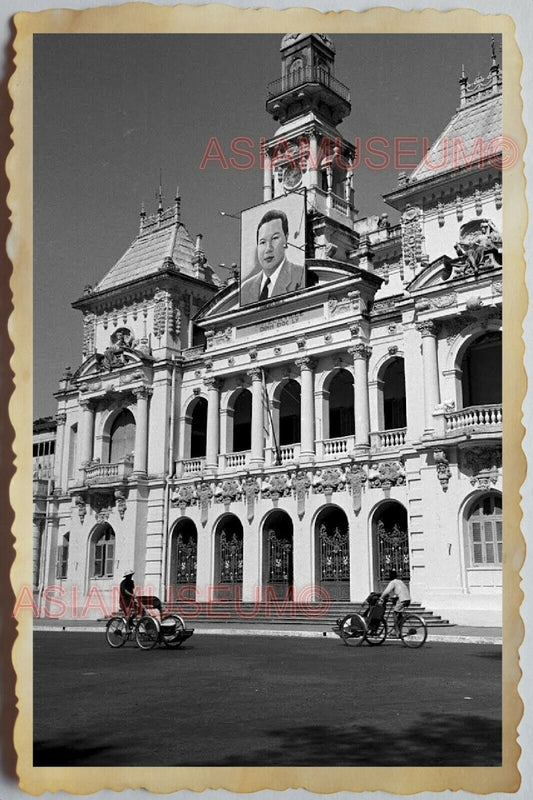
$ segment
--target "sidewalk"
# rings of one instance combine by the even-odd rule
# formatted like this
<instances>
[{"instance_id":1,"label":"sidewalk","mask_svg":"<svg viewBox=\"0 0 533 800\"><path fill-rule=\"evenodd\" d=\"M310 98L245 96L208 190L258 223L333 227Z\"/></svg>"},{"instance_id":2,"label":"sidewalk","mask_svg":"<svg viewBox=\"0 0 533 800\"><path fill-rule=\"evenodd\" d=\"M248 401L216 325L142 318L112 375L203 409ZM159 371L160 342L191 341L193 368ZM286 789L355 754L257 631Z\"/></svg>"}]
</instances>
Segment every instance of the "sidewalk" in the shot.
<instances>
[{"instance_id":1,"label":"sidewalk","mask_svg":"<svg viewBox=\"0 0 533 800\"><path fill-rule=\"evenodd\" d=\"M255 625L247 623L216 624L186 620L187 627L194 628L197 635L271 636L278 637L331 638L338 640L337 636L327 624L323 626L276 622L269 625ZM428 627L428 642L441 642L502 645L502 629L494 627L478 627L451 625L449 626ZM34 632L72 632L97 633L103 634L105 629L105 620L74 620L37 618L34 622Z\"/></svg>"}]
</instances>

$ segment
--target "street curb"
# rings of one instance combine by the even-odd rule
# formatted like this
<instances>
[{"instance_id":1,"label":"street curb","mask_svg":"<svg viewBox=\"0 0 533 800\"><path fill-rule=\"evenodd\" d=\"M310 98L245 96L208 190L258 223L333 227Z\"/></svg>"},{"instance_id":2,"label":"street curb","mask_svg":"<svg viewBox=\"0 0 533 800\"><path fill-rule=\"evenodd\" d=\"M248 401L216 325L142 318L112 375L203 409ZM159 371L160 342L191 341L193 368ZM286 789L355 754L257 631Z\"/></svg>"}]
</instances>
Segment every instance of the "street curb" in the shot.
<instances>
[{"instance_id":1,"label":"street curb","mask_svg":"<svg viewBox=\"0 0 533 800\"><path fill-rule=\"evenodd\" d=\"M339 638L333 631L309 631L258 629L212 628L195 628L195 635L261 636L282 637L317 638L328 638L338 640ZM435 634L428 632L428 642L442 642L453 643L502 645L502 638L491 636L475 636ZM34 632L98 633L103 634L105 630L104 626L96 627L57 626L39 625L34 627Z\"/></svg>"}]
</instances>

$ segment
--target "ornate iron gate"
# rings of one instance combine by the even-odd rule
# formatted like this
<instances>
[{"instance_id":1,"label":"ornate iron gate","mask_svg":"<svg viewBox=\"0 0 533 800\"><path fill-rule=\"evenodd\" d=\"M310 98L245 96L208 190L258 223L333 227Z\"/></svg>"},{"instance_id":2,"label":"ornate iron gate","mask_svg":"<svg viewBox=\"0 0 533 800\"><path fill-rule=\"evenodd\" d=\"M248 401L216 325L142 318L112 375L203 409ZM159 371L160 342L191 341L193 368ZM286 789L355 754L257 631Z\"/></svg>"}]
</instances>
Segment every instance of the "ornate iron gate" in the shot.
<instances>
[{"instance_id":1,"label":"ornate iron gate","mask_svg":"<svg viewBox=\"0 0 533 800\"><path fill-rule=\"evenodd\" d=\"M185 534L185 539L180 532L176 538L176 562L176 583L181 584L196 584L197 559L197 543L195 538L191 535Z\"/></svg>"},{"instance_id":2,"label":"ornate iron gate","mask_svg":"<svg viewBox=\"0 0 533 800\"><path fill-rule=\"evenodd\" d=\"M330 536L326 527L323 523L319 529L320 555L320 576L322 582L337 581L349 581L350 573L349 550L349 541L348 532L342 533L339 528L335 528L334 533Z\"/></svg>"},{"instance_id":3,"label":"ornate iron gate","mask_svg":"<svg viewBox=\"0 0 533 800\"><path fill-rule=\"evenodd\" d=\"M269 566L268 579L269 583L288 583L292 581L292 542L283 538L279 538L275 531L270 531L268 535L269 547Z\"/></svg>"},{"instance_id":4,"label":"ornate iron gate","mask_svg":"<svg viewBox=\"0 0 533 800\"><path fill-rule=\"evenodd\" d=\"M228 534L223 530L220 535L220 583L242 583L243 573L243 538L236 533Z\"/></svg>"},{"instance_id":5,"label":"ornate iron gate","mask_svg":"<svg viewBox=\"0 0 533 800\"><path fill-rule=\"evenodd\" d=\"M407 531L402 531L397 524L394 524L391 530L386 530L383 521L380 521L377 526L378 562L378 580L385 583L389 580L389 572L392 568L397 571L398 577L405 581L410 581L409 541Z\"/></svg>"}]
</instances>

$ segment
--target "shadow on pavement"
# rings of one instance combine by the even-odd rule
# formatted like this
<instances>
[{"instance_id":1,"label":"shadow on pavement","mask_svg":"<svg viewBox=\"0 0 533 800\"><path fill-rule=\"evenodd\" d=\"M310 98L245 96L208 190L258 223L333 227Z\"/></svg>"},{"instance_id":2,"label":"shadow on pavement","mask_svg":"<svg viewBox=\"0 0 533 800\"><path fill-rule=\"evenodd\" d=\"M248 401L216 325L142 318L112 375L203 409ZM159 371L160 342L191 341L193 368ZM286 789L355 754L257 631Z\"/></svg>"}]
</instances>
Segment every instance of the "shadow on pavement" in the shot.
<instances>
[{"instance_id":1,"label":"shadow on pavement","mask_svg":"<svg viewBox=\"0 0 533 800\"><path fill-rule=\"evenodd\" d=\"M35 741L33 751L33 764L36 767L53 766L69 766L80 765L88 763L95 764L102 763L97 760L108 748L102 747L86 747L82 739L72 740L67 744L63 743L59 744L52 742Z\"/></svg>"},{"instance_id":2,"label":"shadow on pavement","mask_svg":"<svg viewBox=\"0 0 533 800\"><path fill-rule=\"evenodd\" d=\"M499 721L483 717L469 717L454 715L425 714L414 724L403 730L392 721L385 727L354 724L350 726L310 726L273 731L269 734L273 740L270 747L242 754L213 764L223 766L457 766L499 766L501 762L501 725Z\"/></svg>"}]
</instances>

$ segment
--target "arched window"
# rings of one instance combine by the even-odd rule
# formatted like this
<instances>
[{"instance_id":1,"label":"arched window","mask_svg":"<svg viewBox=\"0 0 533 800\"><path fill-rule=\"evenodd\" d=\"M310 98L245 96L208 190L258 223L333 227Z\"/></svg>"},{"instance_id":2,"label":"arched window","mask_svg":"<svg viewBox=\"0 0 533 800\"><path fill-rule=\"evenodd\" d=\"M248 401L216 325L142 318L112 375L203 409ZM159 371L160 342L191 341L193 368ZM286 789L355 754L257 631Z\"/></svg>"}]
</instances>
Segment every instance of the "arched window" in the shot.
<instances>
[{"instance_id":1,"label":"arched window","mask_svg":"<svg viewBox=\"0 0 533 800\"><path fill-rule=\"evenodd\" d=\"M252 399L251 392L245 389L240 392L234 403L233 416L233 437L232 448L233 452L240 452L250 450L251 446L251 431Z\"/></svg>"},{"instance_id":2,"label":"arched window","mask_svg":"<svg viewBox=\"0 0 533 800\"><path fill-rule=\"evenodd\" d=\"M112 577L114 572L115 536L113 529L109 524L104 522L97 525L93 532L91 546L91 576L97 578Z\"/></svg>"},{"instance_id":3,"label":"arched window","mask_svg":"<svg viewBox=\"0 0 533 800\"><path fill-rule=\"evenodd\" d=\"M355 431L354 410L354 387L353 376L347 370L341 369L334 376L329 386L329 438L338 438L353 435Z\"/></svg>"},{"instance_id":4,"label":"arched window","mask_svg":"<svg viewBox=\"0 0 533 800\"><path fill-rule=\"evenodd\" d=\"M289 69L289 88L295 86L299 85L303 81L304 73L304 63L302 57L296 57L292 62Z\"/></svg>"},{"instance_id":5,"label":"arched window","mask_svg":"<svg viewBox=\"0 0 533 800\"><path fill-rule=\"evenodd\" d=\"M117 463L123 461L125 457L133 454L135 446L135 421L132 412L127 409L123 409L117 416L112 425L110 433L109 454L109 463Z\"/></svg>"},{"instance_id":6,"label":"arched window","mask_svg":"<svg viewBox=\"0 0 533 800\"><path fill-rule=\"evenodd\" d=\"M206 454L207 411L208 405L206 398L197 398L197 400L192 411L191 421L190 454L190 458L203 458Z\"/></svg>"},{"instance_id":7,"label":"arched window","mask_svg":"<svg viewBox=\"0 0 533 800\"><path fill-rule=\"evenodd\" d=\"M470 558L470 566L475 567L500 566L502 562L502 503L501 496L494 494L490 494L481 498L473 505L468 516L468 534Z\"/></svg>"},{"instance_id":8,"label":"arched window","mask_svg":"<svg viewBox=\"0 0 533 800\"><path fill-rule=\"evenodd\" d=\"M463 407L493 404L502 404L502 341L500 332L488 332L478 338L469 346L464 355L461 366L462 370L462 381Z\"/></svg>"},{"instance_id":9,"label":"arched window","mask_svg":"<svg viewBox=\"0 0 533 800\"><path fill-rule=\"evenodd\" d=\"M388 430L406 427L406 399L404 366L404 362L402 358L397 358L388 364L383 374L383 415L384 429Z\"/></svg>"},{"instance_id":10,"label":"arched window","mask_svg":"<svg viewBox=\"0 0 533 800\"><path fill-rule=\"evenodd\" d=\"M70 533L65 533L62 539L62 543L57 547L56 574L56 579L62 580L67 578L68 568L69 540Z\"/></svg>"},{"instance_id":11,"label":"arched window","mask_svg":"<svg viewBox=\"0 0 533 800\"><path fill-rule=\"evenodd\" d=\"M289 380L282 389L280 395L280 401L279 418L280 422L279 443L281 446L288 445L300 442L300 415L301 417L300 404L301 392L299 383L294 380Z\"/></svg>"}]
</instances>

